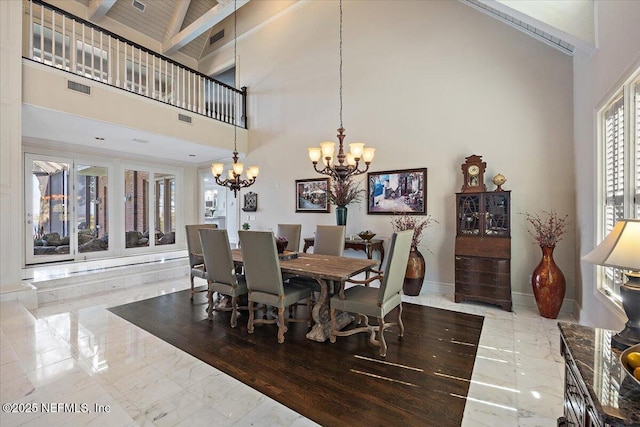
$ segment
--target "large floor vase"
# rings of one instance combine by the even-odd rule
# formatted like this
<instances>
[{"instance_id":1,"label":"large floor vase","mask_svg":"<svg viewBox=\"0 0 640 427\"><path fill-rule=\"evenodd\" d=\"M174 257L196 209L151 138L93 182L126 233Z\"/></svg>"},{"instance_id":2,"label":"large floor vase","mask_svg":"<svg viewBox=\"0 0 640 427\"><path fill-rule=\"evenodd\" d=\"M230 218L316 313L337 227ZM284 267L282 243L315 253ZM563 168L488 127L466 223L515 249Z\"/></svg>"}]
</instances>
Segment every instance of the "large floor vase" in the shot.
<instances>
[{"instance_id":1,"label":"large floor vase","mask_svg":"<svg viewBox=\"0 0 640 427\"><path fill-rule=\"evenodd\" d=\"M418 251L416 247L412 247L409 254L409 257L403 285L403 291L405 295L411 296L415 296L419 295L422 287L425 275L425 261L422 254Z\"/></svg>"},{"instance_id":2,"label":"large floor vase","mask_svg":"<svg viewBox=\"0 0 640 427\"><path fill-rule=\"evenodd\" d=\"M542 258L540 262L533 272L532 277L532 286L536 302L540 315L546 318L556 319L562 305L566 289L566 283L564 275L553 259L554 246L541 246L542 252Z\"/></svg>"}]
</instances>

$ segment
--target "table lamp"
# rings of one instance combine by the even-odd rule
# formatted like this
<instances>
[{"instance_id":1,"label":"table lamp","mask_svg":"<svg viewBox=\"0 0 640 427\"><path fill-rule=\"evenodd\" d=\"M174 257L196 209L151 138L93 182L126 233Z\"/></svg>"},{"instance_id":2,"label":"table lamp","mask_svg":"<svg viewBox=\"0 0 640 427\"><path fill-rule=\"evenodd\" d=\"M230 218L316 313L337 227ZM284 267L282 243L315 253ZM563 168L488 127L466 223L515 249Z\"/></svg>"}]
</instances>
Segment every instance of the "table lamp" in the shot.
<instances>
[{"instance_id":1,"label":"table lamp","mask_svg":"<svg viewBox=\"0 0 640 427\"><path fill-rule=\"evenodd\" d=\"M627 277L627 282L621 285L620 289L622 300L622 304L628 319L624 329L612 338L612 346L623 350L640 342L640 219L621 219L615 225L613 229L598 246L582 258L582 260L599 265L619 268L626 270L623 275Z\"/></svg>"}]
</instances>

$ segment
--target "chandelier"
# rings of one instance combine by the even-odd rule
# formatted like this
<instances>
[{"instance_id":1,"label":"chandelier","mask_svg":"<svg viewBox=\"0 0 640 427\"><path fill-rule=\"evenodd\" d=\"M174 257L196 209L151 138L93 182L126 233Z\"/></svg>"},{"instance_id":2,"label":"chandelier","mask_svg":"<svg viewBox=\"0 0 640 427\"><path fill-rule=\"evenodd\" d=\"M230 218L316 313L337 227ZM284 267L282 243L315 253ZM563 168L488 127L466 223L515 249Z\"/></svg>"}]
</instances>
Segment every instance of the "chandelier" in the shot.
<instances>
[{"instance_id":1,"label":"chandelier","mask_svg":"<svg viewBox=\"0 0 640 427\"><path fill-rule=\"evenodd\" d=\"M237 194L240 189L248 187L254 184L259 171L258 166L251 166L245 171L246 179L241 178L244 168L243 163L239 163L239 154L237 150L237 126L234 122L234 141L233 162L232 169L228 169L228 178L221 178L224 170L224 163L212 163L211 170L217 184L221 186L226 187L234 192L234 197L237 198ZM234 61L237 57L237 0L234 0Z\"/></svg>"},{"instance_id":2,"label":"chandelier","mask_svg":"<svg viewBox=\"0 0 640 427\"><path fill-rule=\"evenodd\" d=\"M365 148L363 143L349 143L350 152L345 154L343 141L345 137L345 130L343 126L343 78L342 31L343 23L342 0L340 0L339 5L340 14L339 37L339 96L340 108L339 112L340 124L337 137L339 142L337 157L337 163L334 163L335 147L335 142L322 142L319 147L312 147L308 149L310 158L313 164L315 171L321 174L327 175L339 182L343 182L349 177L361 174L367 171L374 157L375 149L370 147ZM365 162L365 167L360 170L360 161ZM318 168L318 164L322 158L321 169Z\"/></svg>"}]
</instances>

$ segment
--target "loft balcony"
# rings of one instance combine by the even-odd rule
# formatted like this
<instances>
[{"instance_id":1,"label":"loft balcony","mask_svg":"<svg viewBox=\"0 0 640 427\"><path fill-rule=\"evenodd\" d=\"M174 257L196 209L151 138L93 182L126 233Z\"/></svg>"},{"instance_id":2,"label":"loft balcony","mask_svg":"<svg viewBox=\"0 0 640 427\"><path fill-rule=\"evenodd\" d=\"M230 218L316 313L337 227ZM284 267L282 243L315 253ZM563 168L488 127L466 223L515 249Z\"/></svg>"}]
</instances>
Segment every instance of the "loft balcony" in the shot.
<instances>
[{"instance_id":1,"label":"loft balcony","mask_svg":"<svg viewBox=\"0 0 640 427\"><path fill-rule=\"evenodd\" d=\"M187 146L207 157L198 156L201 161L228 156L232 148L234 128L238 128L237 137L238 152L247 152L246 88L237 89L209 77L60 9L37 0L24 0L23 5L23 102L27 125L23 131L28 138L30 133L28 119L33 118L33 128L37 127L40 116L49 117L49 122L55 121L58 115L73 116L164 136L185 142ZM37 132L36 138L48 138Z\"/></svg>"}]
</instances>

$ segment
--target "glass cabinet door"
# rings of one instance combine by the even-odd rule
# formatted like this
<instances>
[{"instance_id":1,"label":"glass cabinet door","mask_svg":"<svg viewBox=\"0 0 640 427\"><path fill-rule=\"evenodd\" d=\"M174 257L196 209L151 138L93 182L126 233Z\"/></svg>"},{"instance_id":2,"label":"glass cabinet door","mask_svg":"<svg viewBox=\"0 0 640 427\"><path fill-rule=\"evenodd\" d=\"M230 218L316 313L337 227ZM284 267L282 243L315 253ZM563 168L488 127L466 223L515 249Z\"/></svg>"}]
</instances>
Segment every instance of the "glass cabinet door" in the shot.
<instances>
[{"instance_id":1,"label":"glass cabinet door","mask_svg":"<svg viewBox=\"0 0 640 427\"><path fill-rule=\"evenodd\" d=\"M458 235L479 235L481 232L481 217L480 213L481 207L481 199L480 194L472 194L464 195L458 195Z\"/></svg>"},{"instance_id":2,"label":"glass cabinet door","mask_svg":"<svg viewBox=\"0 0 640 427\"><path fill-rule=\"evenodd\" d=\"M484 198L485 204L486 219L485 230L485 234L489 236L508 237L510 236L509 230L510 226L509 221L510 216L508 194L496 192L497 193L486 193Z\"/></svg>"}]
</instances>

